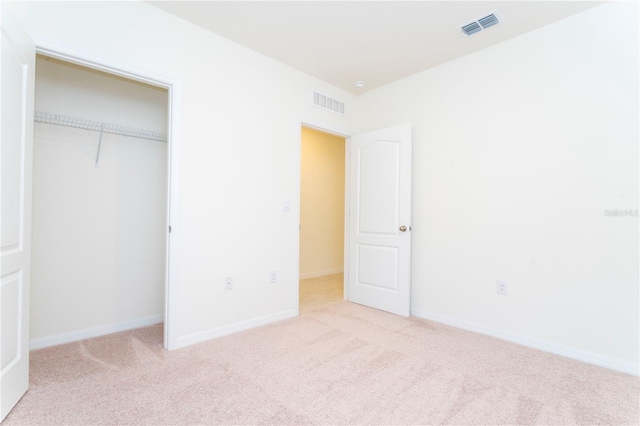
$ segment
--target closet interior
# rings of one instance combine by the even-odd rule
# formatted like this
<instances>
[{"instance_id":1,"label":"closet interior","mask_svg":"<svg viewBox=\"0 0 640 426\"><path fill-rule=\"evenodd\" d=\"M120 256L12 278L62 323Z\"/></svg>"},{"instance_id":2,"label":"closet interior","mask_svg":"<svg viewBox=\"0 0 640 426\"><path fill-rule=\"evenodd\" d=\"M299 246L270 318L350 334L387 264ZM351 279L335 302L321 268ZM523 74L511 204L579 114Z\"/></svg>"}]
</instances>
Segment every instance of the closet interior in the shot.
<instances>
[{"instance_id":1,"label":"closet interior","mask_svg":"<svg viewBox=\"0 0 640 426\"><path fill-rule=\"evenodd\" d=\"M164 89L39 55L36 62L33 187L32 277L31 292L31 347L35 349L162 322L164 318L167 230L168 148L167 144L168 92Z\"/></svg>"}]
</instances>

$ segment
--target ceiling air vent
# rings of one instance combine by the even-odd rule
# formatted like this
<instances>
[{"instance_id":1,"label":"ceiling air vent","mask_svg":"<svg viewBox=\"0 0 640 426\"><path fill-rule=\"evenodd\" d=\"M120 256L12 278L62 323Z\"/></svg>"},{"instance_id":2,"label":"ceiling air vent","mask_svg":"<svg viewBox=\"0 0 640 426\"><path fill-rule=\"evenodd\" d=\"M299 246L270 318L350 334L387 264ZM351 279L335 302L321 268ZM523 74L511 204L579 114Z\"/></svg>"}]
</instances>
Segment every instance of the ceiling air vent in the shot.
<instances>
[{"instance_id":1,"label":"ceiling air vent","mask_svg":"<svg viewBox=\"0 0 640 426\"><path fill-rule=\"evenodd\" d=\"M313 91L313 105L343 115L345 114L345 106L344 102L337 100L323 94Z\"/></svg>"},{"instance_id":2,"label":"ceiling air vent","mask_svg":"<svg viewBox=\"0 0 640 426\"><path fill-rule=\"evenodd\" d=\"M464 35L469 36L496 25L502 22L502 20L496 12L492 12L492 13L477 19L469 23L463 25L459 27L460 30Z\"/></svg>"},{"instance_id":3,"label":"ceiling air vent","mask_svg":"<svg viewBox=\"0 0 640 426\"><path fill-rule=\"evenodd\" d=\"M476 33L480 31L482 31L482 29L478 22L473 22L468 24L461 27L462 32L466 35L468 36Z\"/></svg>"},{"instance_id":4,"label":"ceiling air vent","mask_svg":"<svg viewBox=\"0 0 640 426\"><path fill-rule=\"evenodd\" d=\"M491 14L482 18L478 19L478 23L482 26L483 29L486 29L492 26L496 25L500 22L498 18L495 14Z\"/></svg>"}]
</instances>

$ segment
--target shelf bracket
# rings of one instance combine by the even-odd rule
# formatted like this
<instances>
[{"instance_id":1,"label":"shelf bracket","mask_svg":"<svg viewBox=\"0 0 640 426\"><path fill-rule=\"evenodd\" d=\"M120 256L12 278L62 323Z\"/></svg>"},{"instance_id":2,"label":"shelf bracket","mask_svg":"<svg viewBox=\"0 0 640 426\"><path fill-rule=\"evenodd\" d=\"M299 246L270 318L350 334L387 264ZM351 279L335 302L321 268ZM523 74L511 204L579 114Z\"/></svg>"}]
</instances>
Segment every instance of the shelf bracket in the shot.
<instances>
[{"instance_id":1,"label":"shelf bracket","mask_svg":"<svg viewBox=\"0 0 640 426\"><path fill-rule=\"evenodd\" d=\"M99 161L101 146L102 138L103 134L104 126L101 126L100 131L99 140L96 157L95 162L95 167L98 168L99 166Z\"/></svg>"}]
</instances>

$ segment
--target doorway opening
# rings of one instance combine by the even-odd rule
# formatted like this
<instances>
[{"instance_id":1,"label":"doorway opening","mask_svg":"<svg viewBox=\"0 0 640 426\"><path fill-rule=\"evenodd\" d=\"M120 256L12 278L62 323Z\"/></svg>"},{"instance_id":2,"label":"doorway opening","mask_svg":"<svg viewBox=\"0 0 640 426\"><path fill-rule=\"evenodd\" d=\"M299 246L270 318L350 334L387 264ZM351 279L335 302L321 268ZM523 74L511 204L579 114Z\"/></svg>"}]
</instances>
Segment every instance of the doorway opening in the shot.
<instances>
[{"instance_id":1,"label":"doorway opening","mask_svg":"<svg viewBox=\"0 0 640 426\"><path fill-rule=\"evenodd\" d=\"M300 277L299 286L299 311L303 312L316 309L329 304L344 300L345 192L345 159L346 141L344 137L332 134L302 125L301 134L300 231L299 264Z\"/></svg>"},{"instance_id":2,"label":"doorway opening","mask_svg":"<svg viewBox=\"0 0 640 426\"><path fill-rule=\"evenodd\" d=\"M167 228L169 221L171 186L171 150L170 146L171 98L168 88L142 82L65 60L64 55L47 55L39 51L36 62L36 74L34 142L32 279L31 304L31 348L36 349L156 324L155 338L168 349L168 339L169 239Z\"/></svg>"}]
</instances>

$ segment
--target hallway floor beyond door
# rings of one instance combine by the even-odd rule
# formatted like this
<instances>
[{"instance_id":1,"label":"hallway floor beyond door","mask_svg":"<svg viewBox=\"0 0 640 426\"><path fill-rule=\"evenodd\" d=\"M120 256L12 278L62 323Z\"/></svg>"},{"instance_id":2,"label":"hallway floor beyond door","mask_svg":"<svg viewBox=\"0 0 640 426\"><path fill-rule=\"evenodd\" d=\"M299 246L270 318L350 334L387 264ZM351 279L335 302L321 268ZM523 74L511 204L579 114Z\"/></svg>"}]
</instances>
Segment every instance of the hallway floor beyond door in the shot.
<instances>
[{"instance_id":1,"label":"hallway floor beyond door","mask_svg":"<svg viewBox=\"0 0 640 426\"><path fill-rule=\"evenodd\" d=\"M333 303L342 301L344 292L343 287L343 273L300 280L299 291L299 296L300 312L308 312Z\"/></svg>"}]
</instances>

